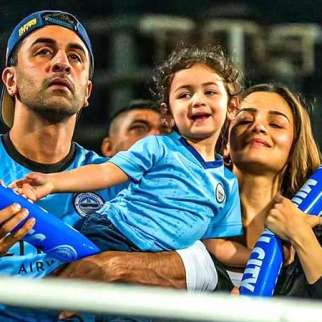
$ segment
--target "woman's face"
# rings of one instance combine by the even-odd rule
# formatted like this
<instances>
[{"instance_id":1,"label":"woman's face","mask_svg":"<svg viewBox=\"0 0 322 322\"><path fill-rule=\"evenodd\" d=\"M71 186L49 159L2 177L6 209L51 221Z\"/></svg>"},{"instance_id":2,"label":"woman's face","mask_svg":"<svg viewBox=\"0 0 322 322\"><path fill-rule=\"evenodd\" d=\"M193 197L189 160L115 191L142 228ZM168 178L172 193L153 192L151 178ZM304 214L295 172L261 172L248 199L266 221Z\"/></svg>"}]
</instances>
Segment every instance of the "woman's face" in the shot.
<instances>
[{"instance_id":1,"label":"woman's face","mask_svg":"<svg viewBox=\"0 0 322 322\"><path fill-rule=\"evenodd\" d=\"M268 172L275 174L283 169L288 160L294 136L294 118L290 106L278 93L264 92L254 92L245 97L241 102L240 108L231 124L229 138L230 155L233 163L237 168L261 174Z\"/></svg>"}]
</instances>

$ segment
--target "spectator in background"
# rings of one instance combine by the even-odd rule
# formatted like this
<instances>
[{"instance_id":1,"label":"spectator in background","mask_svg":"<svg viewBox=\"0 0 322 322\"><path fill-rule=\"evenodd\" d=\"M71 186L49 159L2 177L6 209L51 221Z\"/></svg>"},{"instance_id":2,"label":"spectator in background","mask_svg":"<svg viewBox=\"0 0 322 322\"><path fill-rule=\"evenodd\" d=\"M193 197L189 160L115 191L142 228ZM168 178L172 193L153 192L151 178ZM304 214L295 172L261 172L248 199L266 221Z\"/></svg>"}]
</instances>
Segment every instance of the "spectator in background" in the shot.
<instances>
[{"instance_id":1,"label":"spectator in background","mask_svg":"<svg viewBox=\"0 0 322 322\"><path fill-rule=\"evenodd\" d=\"M127 150L138 140L148 135L157 135L168 132L166 127L161 122L161 117L160 110L157 104L151 100L146 100L138 99L130 102L128 106L120 110L113 115L109 121L108 135L103 140L101 146L101 151L104 156L110 157L114 155L118 152Z\"/></svg>"}]
</instances>

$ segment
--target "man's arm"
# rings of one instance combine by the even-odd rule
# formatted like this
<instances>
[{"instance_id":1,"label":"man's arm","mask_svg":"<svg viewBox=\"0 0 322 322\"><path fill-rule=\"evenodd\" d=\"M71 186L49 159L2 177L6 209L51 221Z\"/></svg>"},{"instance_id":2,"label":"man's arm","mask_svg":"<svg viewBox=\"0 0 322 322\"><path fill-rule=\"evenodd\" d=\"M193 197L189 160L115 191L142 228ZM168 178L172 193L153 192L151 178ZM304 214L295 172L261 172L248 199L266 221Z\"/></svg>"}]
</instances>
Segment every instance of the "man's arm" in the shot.
<instances>
[{"instance_id":1,"label":"man's arm","mask_svg":"<svg viewBox=\"0 0 322 322\"><path fill-rule=\"evenodd\" d=\"M70 278L89 279L110 282L123 282L174 288L205 291L212 291L216 288L217 282L217 273L213 262L204 245L200 242L196 242L194 245L186 249L178 251L154 253L106 251L100 254L85 258L79 261L70 264L56 275L63 277Z\"/></svg>"},{"instance_id":2,"label":"man's arm","mask_svg":"<svg viewBox=\"0 0 322 322\"><path fill-rule=\"evenodd\" d=\"M148 253L134 252L107 251L97 255L91 256L70 264L57 274L61 277L97 280L108 282L123 282L157 286L179 288L181 289L186 288L185 273L184 267L179 255L175 252Z\"/></svg>"}]
</instances>

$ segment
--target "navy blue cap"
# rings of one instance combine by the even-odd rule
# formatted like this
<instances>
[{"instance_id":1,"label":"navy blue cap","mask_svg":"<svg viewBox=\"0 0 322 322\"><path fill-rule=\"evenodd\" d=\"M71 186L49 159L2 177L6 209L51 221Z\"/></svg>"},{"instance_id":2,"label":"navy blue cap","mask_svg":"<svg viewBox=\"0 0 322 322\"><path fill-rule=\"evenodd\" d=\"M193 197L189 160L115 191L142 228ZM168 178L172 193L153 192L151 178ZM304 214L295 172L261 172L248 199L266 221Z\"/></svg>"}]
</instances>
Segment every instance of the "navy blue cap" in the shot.
<instances>
[{"instance_id":1,"label":"navy blue cap","mask_svg":"<svg viewBox=\"0 0 322 322\"><path fill-rule=\"evenodd\" d=\"M42 28L48 25L57 25L72 30L82 39L88 50L90 57L90 78L92 78L94 69L94 59L91 42L85 28L74 15L66 12L55 10L45 10L32 13L19 22L15 27L8 40L6 54L6 67L11 65L12 54L22 40L35 30ZM7 126L11 127L13 122L14 106L14 102L12 97L10 97L4 86L2 91L1 100L1 112L3 121Z\"/></svg>"}]
</instances>

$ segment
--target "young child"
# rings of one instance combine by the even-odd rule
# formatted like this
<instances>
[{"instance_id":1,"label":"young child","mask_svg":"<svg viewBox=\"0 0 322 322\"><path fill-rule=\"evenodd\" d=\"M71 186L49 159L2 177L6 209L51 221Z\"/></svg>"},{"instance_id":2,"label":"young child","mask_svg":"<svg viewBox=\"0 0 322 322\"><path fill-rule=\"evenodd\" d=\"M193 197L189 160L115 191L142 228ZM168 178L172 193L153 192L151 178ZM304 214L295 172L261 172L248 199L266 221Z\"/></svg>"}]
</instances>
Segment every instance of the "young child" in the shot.
<instances>
[{"instance_id":1,"label":"young child","mask_svg":"<svg viewBox=\"0 0 322 322\"><path fill-rule=\"evenodd\" d=\"M128 188L120 192L115 199L109 202L97 213L87 216L79 226L80 231L93 241L103 250L124 250L159 251L186 248L199 239L219 238L240 235L242 231L239 195L237 181L234 175L224 167L222 157L214 150L227 116L230 117L236 108L236 97L241 88L238 71L226 57L220 47L198 48L192 46L175 50L164 64L160 66L154 79L164 122L171 124L174 129L170 134L162 136L149 136L139 141L127 151L120 152L104 164L90 165L67 172L51 174L30 173L25 179L15 182L20 192L35 200L54 192L81 191L95 190L130 181ZM224 262L230 263L230 254L220 248L226 244L223 240L218 240L218 244L210 249L215 255L222 254L227 257Z\"/></svg>"}]
</instances>

